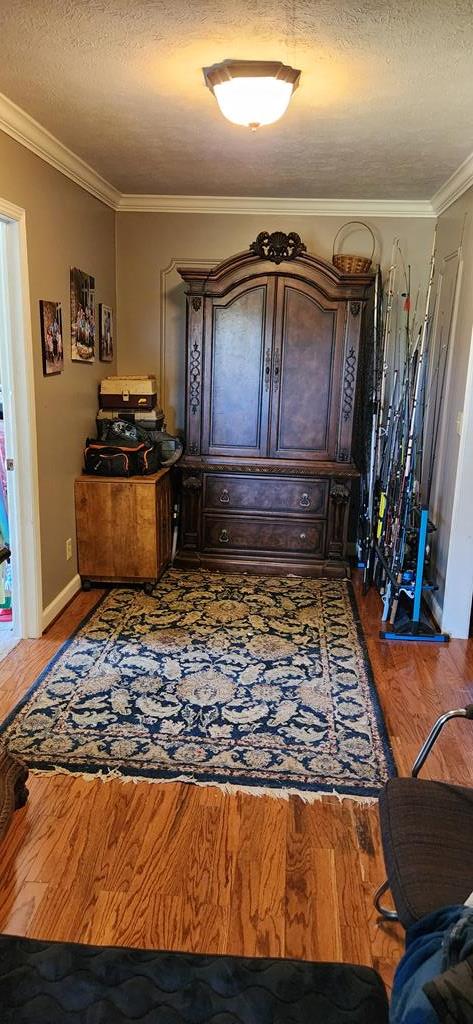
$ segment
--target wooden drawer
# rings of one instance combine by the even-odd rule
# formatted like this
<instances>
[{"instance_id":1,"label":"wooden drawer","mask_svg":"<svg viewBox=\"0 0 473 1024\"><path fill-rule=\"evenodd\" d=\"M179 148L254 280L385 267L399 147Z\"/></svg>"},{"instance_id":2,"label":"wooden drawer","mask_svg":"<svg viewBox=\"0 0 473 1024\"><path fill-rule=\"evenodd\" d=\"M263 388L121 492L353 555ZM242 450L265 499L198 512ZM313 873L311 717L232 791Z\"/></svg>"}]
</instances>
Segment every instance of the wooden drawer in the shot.
<instances>
[{"instance_id":1,"label":"wooden drawer","mask_svg":"<svg viewBox=\"0 0 473 1024\"><path fill-rule=\"evenodd\" d=\"M329 481L325 479L260 476L206 474L204 484L204 505L206 509L223 511L238 510L252 512L294 513L299 516L306 515L313 517L326 517L327 511Z\"/></svg>"},{"instance_id":2,"label":"wooden drawer","mask_svg":"<svg viewBox=\"0 0 473 1024\"><path fill-rule=\"evenodd\" d=\"M251 552L274 552L320 558L324 556L325 544L325 522L290 519L223 515L215 516L206 514L204 518L204 549L208 551L229 552L247 554Z\"/></svg>"}]
</instances>

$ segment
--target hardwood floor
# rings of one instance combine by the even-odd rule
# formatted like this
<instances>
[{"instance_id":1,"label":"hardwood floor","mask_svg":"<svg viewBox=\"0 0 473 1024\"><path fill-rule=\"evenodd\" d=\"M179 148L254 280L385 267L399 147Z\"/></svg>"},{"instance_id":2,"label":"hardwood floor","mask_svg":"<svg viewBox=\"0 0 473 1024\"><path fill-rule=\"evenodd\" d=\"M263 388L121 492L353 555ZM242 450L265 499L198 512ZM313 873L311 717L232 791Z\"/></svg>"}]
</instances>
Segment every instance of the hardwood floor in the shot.
<instances>
[{"instance_id":1,"label":"hardwood floor","mask_svg":"<svg viewBox=\"0 0 473 1024\"><path fill-rule=\"evenodd\" d=\"M17 812L0 849L0 932L50 939L249 955L268 955L374 964L389 985L402 949L402 931L398 925L380 924L372 905L372 893L384 876L376 806L328 798L308 806L296 797L286 801L243 794L228 796L213 788L179 784L101 782L59 774L52 777L30 776L28 806ZM448 645L390 644L379 640L379 600L374 592L358 601L366 638L399 772L406 774L435 717L444 710L473 701L473 641L453 641ZM40 641L23 641L0 665L0 716L5 716L99 597L101 592L80 593ZM468 722L451 723L426 767L426 774L473 785L473 730Z\"/></svg>"}]
</instances>

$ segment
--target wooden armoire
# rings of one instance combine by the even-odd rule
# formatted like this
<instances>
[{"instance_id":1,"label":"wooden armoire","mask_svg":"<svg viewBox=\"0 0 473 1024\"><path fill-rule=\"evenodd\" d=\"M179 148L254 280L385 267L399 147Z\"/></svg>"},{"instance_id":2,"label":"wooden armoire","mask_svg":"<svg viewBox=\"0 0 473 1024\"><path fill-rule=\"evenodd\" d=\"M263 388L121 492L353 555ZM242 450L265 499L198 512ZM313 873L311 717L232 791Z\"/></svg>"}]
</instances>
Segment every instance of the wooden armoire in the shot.
<instances>
[{"instance_id":1,"label":"wooden armoire","mask_svg":"<svg viewBox=\"0 0 473 1024\"><path fill-rule=\"evenodd\" d=\"M178 268L187 286L187 380L185 453L179 464L182 483L181 524L177 565L233 570L339 576L347 573L347 527L352 483L358 474L352 459L352 439L359 350L365 307L371 295L372 275L344 275L327 262L309 254L297 233L262 232L249 248L208 271L190 267Z\"/></svg>"}]
</instances>

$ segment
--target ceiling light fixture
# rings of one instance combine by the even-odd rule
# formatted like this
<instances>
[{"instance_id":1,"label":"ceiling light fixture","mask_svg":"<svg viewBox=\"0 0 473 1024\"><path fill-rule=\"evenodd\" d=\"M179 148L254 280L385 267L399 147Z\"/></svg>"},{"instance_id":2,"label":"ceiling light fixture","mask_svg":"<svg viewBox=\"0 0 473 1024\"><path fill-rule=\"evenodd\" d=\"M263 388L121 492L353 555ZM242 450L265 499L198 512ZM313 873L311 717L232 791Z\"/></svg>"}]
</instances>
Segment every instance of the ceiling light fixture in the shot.
<instances>
[{"instance_id":1,"label":"ceiling light fixture","mask_svg":"<svg viewBox=\"0 0 473 1024\"><path fill-rule=\"evenodd\" d=\"M269 61L237 61L229 60L203 69L206 84L213 93L224 116L234 124L242 125L254 130L263 125L274 123L282 117L300 80L300 71L279 62Z\"/></svg>"}]
</instances>

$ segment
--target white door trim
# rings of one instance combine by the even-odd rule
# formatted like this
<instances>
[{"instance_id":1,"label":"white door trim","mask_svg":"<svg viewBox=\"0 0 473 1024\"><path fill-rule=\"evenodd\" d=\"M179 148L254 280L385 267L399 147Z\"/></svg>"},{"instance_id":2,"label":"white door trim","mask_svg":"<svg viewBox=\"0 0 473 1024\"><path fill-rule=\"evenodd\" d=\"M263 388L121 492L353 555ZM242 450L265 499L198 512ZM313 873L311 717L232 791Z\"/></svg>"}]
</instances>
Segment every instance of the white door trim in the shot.
<instances>
[{"instance_id":1,"label":"white door trim","mask_svg":"<svg viewBox=\"0 0 473 1024\"><path fill-rule=\"evenodd\" d=\"M19 638L40 636L42 632L42 587L37 446L33 356L25 210L14 205L0 197L0 218L5 225L0 260L5 261L5 272L0 277L6 285L2 301L6 311L6 330L0 333L0 343L2 347L3 392L5 413L7 456L14 460L14 470L9 473L9 503L11 507L11 544L13 555L13 605L16 609L15 632Z\"/></svg>"},{"instance_id":2,"label":"white door trim","mask_svg":"<svg viewBox=\"0 0 473 1024\"><path fill-rule=\"evenodd\" d=\"M469 357L458 459L451 525L442 619L442 629L451 633L455 638L468 639L473 591L473 518L471 512L473 501L473 332L472 332Z\"/></svg>"}]
</instances>

